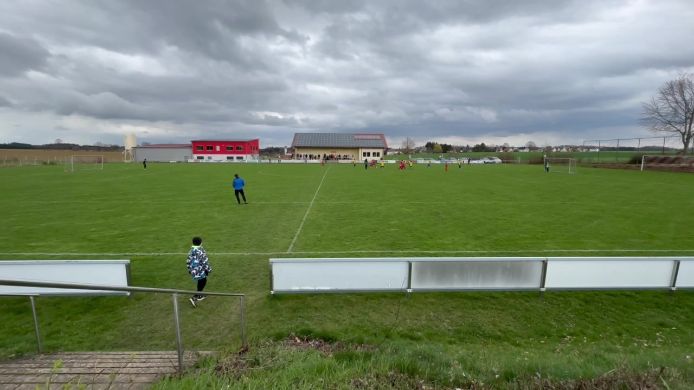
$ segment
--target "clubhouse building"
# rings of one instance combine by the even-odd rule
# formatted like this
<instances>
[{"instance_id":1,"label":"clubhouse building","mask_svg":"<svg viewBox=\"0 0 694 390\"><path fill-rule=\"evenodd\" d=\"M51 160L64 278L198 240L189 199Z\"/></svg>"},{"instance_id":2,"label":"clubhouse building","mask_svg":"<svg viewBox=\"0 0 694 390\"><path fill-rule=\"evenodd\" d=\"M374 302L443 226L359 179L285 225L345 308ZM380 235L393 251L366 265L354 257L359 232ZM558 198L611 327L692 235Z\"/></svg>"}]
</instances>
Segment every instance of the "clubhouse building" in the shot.
<instances>
[{"instance_id":1,"label":"clubhouse building","mask_svg":"<svg viewBox=\"0 0 694 390\"><path fill-rule=\"evenodd\" d=\"M141 162L145 159L151 162L241 162L258 161L259 157L259 139L253 139L251 140L194 140L189 144L155 144L133 147L133 160Z\"/></svg>"},{"instance_id":2,"label":"clubhouse building","mask_svg":"<svg viewBox=\"0 0 694 390\"><path fill-rule=\"evenodd\" d=\"M378 133L295 133L291 147L293 151L293 159L298 160L352 160L363 161L364 159L373 160L381 160L385 155L388 147L384 134Z\"/></svg>"},{"instance_id":3,"label":"clubhouse building","mask_svg":"<svg viewBox=\"0 0 694 390\"><path fill-rule=\"evenodd\" d=\"M228 162L235 161L240 162L257 161L259 158L259 139L253 139L251 140L195 140L191 141L193 158L194 162Z\"/></svg>"}]
</instances>

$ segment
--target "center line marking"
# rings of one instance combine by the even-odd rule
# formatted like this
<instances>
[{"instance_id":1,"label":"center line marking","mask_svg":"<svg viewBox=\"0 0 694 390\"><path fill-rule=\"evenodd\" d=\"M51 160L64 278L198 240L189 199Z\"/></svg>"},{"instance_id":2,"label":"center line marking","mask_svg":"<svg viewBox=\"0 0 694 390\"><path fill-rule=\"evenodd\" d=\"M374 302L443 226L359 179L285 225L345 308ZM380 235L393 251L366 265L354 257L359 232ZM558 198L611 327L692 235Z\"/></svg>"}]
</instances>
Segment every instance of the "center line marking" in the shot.
<instances>
[{"instance_id":1,"label":"center line marking","mask_svg":"<svg viewBox=\"0 0 694 390\"><path fill-rule=\"evenodd\" d=\"M325 172L317 189L309 205L297 231L286 252L287 253L291 253L297 239L301 231L309 213L313 205L319 191L330 168L329 166Z\"/></svg>"}]
</instances>

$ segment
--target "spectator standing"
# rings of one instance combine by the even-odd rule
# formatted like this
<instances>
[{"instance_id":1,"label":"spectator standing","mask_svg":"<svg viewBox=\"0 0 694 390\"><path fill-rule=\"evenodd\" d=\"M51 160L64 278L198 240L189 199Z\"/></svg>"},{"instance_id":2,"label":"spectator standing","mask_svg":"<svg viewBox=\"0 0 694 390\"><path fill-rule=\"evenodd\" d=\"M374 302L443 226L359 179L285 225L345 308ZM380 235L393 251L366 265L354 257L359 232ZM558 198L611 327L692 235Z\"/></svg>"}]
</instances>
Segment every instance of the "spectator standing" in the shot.
<instances>
[{"instance_id":1,"label":"spectator standing","mask_svg":"<svg viewBox=\"0 0 694 390\"><path fill-rule=\"evenodd\" d=\"M207 282L207 278L212 271L205 249L202 246L202 239L199 237L195 237L191 240L193 244L189 252L186 262L188 272L197 283L197 288L198 294L193 295L189 300L191 304L194 308L197 307L197 302L203 300L207 297L201 293L205 287Z\"/></svg>"}]
</instances>

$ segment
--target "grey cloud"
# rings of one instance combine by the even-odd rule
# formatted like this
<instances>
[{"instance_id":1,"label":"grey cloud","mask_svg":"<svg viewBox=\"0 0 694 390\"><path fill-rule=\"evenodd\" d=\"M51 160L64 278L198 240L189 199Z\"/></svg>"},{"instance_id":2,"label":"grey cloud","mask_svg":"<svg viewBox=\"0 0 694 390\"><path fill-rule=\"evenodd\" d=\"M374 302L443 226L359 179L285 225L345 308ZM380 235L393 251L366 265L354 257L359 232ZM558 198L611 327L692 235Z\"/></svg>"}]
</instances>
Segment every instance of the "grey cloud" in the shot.
<instances>
[{"instance_id":1,"label":"grey cloud","mask_svg":"<svg viewBox=\"0 0 694 390\"><path fill-rule=\"evenodd\" d=\"M193 131L203 134L226 134L230 128L251 136L254 131L274 140L290 139L293 131L383 131L392 137L422 134L436 137L499 135L548 130L576 137L588 129L635 125L640 98L650 95L672 72L694 68L694 48L679 47L680 37L694 33L691 23L683 23L694 15L687 1L658 4L578 0L509 2L500 0L482 1L286 1L123 1L102 1L74 1L60 7L46 4L0 2L0 24L7 33L0 33L0 49L7 47L20 54L9 60L0 57L0 76L0 89L7 98L2 112L52 112L56 118L73 115L93 119L104 125L136 122L146 128L168 125L180 131L150 131L149 137L177 138ZM28 69L39 70L19 78Z\"/></svg>"},{"instance_id":2,"label":"grey cloud","mask_svg":"<svg viewBox=\"0 0 694 390\"><path fill-rule=\"evenodd\" d=\"M6 33L0 32L0 62L0 77L10 77L19 75L29 70L42 68L50 54L36 41L29 38L17 37Z\"/></svg>"},{"instance_id":3,"label":"grey cloud","mask_svg":"<svg viewBox=\"0 0 694 390\"><path fill-rule=\"evenodd\" d=\"M12 107L13 105L11 101L6 98L2 96L0 96L0 107Z\"/></svg>"},{"instance_id":4,"label":"grey cloud","mask_svg":"<svg viewBox=\"0 0 694 390\"><path fill-rule=\"evenodd\" d=\"M72 115L77 114L95 118L106 119L152 119L145 107L136 105L110 92L99 93L94 95L86 95L74 92L60 96L60 100L55 106L47 107L53 110L60 115Z\"/></svg>"}]
</instances>

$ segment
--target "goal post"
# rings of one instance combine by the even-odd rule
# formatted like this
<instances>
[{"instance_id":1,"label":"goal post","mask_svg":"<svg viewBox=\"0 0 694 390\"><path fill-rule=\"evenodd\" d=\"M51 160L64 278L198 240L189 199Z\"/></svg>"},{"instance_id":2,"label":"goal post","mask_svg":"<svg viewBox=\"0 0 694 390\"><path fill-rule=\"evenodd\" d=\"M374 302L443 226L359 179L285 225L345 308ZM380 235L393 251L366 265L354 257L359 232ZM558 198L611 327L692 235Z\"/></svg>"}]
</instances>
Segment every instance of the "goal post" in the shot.
<instances>
[{"instance_id":1,"label":"goal post","mask_svg":"<svg viewBox=\"0 0 694 390\"><path fill-rule=\"evenodd\" d=\"M546 172L551 173L561 173L576 174L576 159L571 158L544 157L544 164Z\"/></svg>"},{"instance_id":2,"label":"goal post","mask_svg":"<svg viewBox=\"0 0 694 390\"><path fill-rule=\"evenodd\" d=\"M643 171L649 168L653 168L683 170L694 170L694 156L690 155L643 155L641 159L641 165L640 170Z\"/></svg>"},{"instance_id":3,"label":"goal post","mask_svg":"<svg viewBox=\"0 0 694 390\"><path fill-rule=\"evenodd\" d=\"M66 159L65 170L67 172L74 172L78 170L103 170L104 159L103 155L72 155Z\"/></svg>"}]
</instances>

